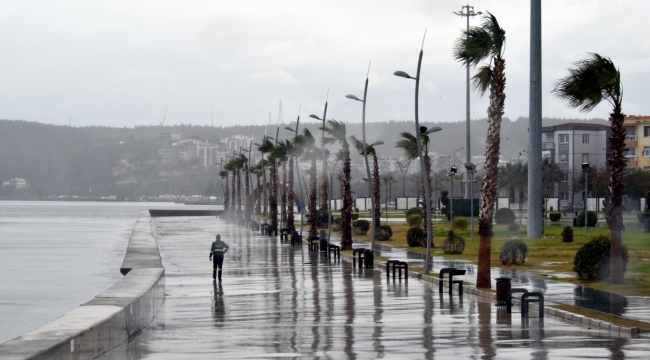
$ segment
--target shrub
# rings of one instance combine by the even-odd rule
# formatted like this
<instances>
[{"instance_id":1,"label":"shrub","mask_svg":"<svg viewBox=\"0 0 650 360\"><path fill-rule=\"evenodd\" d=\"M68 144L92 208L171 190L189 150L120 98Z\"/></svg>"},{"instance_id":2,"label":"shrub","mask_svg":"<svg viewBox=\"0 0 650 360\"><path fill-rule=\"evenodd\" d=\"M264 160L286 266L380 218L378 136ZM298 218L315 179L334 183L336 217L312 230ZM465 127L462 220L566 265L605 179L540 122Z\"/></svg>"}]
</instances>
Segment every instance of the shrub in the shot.
<instances>
[{"instance_id":1,"label":"shrub","mask_svg":"<svg viewBox=\"0 0 650 360\"><path fill-rule=\"evenodd\" d=\"M512 232L518 231L520 227L520 225L518 223L514 222L508 225L508 230Z\"/></svg>"},{"instance_id":2,"label":"shrub","mask_svg":"<svg viewBox=\"0 0 650 360\"><path fill-rule=\"evenodd\" d=\"M562 238L562 241L567 243L572 242L573 242L574 238L573 239L574 232L572 227L570 226L565 226L561 234Z\"/></svg>"},{"instance_id":3,"label":"shrub","mask_svg":"<svg viewBox=\"0 0 650 360\"><path fill-rule=\"evenodd\" d=\"M424 233L423 229L416 227L412 227L414 228L410 228L407 232L406 237L407 242L410 247L421 247L423 243Z\"/></svg>"},{"instance_id":4,"label":"shrub","mask_svg":"<svg viewBox=\"0 0 650 360\"><path fill-rule=\"evenodd\" d=\"M408 209L405 214L406 219L407 218L413 215L417 215L422 216L422 209L417 207L413 207L413 208Z\"/></svg>"},{"instance_id":5,"label":"shrub","mask_svg":"<svg viewBox=\"0 0 650 360\"><path fill-rule=\"evenodd\" d=\"M370 223L366 220L360 219L362 220L357 220L353 222L352 226L355 234L358 235L365 235L369 229L370 227Z\"/></svg>"},{"instance_id":6,"label":"shrub","mask_svg":"<svg viewBox=\"0 0 650 360\"><path fill-rule=\"evenodd\" d=\"M351 213L351 220L358 220L359 218L359 213Z\"/></svg>"},{"instance_id":7,"label":"shrub","mask_svg":"<svg viewBox=\"0 0 650 360\"><path fill-rule=\"evenodd\" d=\"M463 217L458 217L453 219L453 228L456 230L464 230L468 228L469 224L467 220Z\"/></svg>"},{"instance_id":8,"label":"shrub","mask_svg":"<svg viewBox=\"0 0 650 360\"><path fill-rule=\"evenodd\" d=\"M648 219L646 219L644 223L644 232L646 233L650 233L650 218Z\"/></svg>"},{"instance_id":9,"label":"shrub","mask_svg":"<svg viewBox=\"0 0 650 360\"><path fill-rule=\"evenodd\" d=\"M588 211L587 214L587 226L590 227L594 227L596 224L598 220L596 212L592 211ZM584 212L580 212L578 216L577 221L576 223L578 227L584 227Z\"/></svg>"},{"instance_id":10,"label":"shrub","mask_svg":"<svg viewBox=\"0 0 650 360\"><path fill-rule=\"evenodd\" d=\"M552 222L556 222L560 220L561 218L561 213L559 212L550 212L549 215L549 217Z\"/></svg>"},{"instance_id":11,"label":"shrub","mask_svg":"<svg viewBox=\"0 0 650 360\"><path fill-rule=\"evenodd\" d=\"M589 281L598 280L603 280L609 277L610 273L610 243L609 236L604 234L599 234L592 237L590 241L582 246L576 253L574 260L574 270L580 279ZM627 247L623 245L623 272L626 269L628 261L628 254Z\"/></svg>"},{"instance_id":12,"label":"shrub","mask_svg":"<svg viewBox=\"0 0 650 360\"><path fill-rule=\"evenodd\" d=\"M447 233L447 236L443 242L442 248L445 254L460 254L464 251L465 243L464 239L456 234L451 230Z\"/></svg>"},{"instance_id":13,"label":"shrub","mask_svg":"<svg viewBox=\"0 0 650 360\"><path fill-rule=\"evenodd\" d=\"M447 219L447 221L450 221L451 219L452 212L451 214L448 210L445 214L445 215ZM455 219L457 215L456 212L453 212L453 215L454 219Z\"/></svg>"},{"instance_id":14,"label":"shrub","mask_svg":"<svg viewBox=\"0 0 650 360\"><path fill-rule=\"evenodd\" d=\"M415 215L408 216L407 219L407 223L409 227L421 227L422 225L422 218L420 215L414 214Z\"/></svg>"},{"instance_id":15,"label":"shrub","mask_svg":"<svg viewBox=\"0 0 650 360\"><path fill-rule=\"evenodd\" d=\"M495 220L497 224L502 225L508 225L514 222L515 220L515 215L514 213L511 209L507 208L501 208L496 211L495 216Z\"/></svg>"},{"instance_id":16,"label":"shrub","mask_svg":"<svg viewBox=\"0 0 650 360\"><path fill-rule=\"evenodd\" d=\"M499 257L503 265L523 265L525 261L527 254L527 245L523 241L519 240L510 240L505 243L501 249Z\"/></svg>"},{"instance_id":17,"label":"shrub","mask_svg":"<svg viewBox=\"0 0 650 360\"><path fill-rule=\"evenodd\" d=\"M393 234L392 232L392 228L388 225L380 225L376 235L376 239L382 241L390 240Z\"/></svg>"}]
</instances>

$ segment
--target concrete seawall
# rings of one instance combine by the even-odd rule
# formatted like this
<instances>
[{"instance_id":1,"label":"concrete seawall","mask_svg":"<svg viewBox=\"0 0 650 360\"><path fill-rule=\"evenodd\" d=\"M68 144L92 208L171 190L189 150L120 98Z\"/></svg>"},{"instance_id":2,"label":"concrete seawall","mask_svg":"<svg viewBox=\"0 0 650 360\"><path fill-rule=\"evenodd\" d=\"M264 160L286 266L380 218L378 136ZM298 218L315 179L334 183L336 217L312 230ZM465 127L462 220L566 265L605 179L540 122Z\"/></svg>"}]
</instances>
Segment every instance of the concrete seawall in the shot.
<instances>
[{"instance_id":1,"label":"concrete seawall","mask_svg":"<svg viewBox=\"0 0 650 360\"><path fill-rule=\"evenodd\" d=\"M152 232L150 211L142 210L139 215L133 230L122 266L120 270L125 276L115 284L88 302L40 328L0 345L0 358L9 360L28 359L93 359L116 347L121 345L136 335L152 321L164 301L164 272L157 244Z\"/></svg>"}]
</instances>

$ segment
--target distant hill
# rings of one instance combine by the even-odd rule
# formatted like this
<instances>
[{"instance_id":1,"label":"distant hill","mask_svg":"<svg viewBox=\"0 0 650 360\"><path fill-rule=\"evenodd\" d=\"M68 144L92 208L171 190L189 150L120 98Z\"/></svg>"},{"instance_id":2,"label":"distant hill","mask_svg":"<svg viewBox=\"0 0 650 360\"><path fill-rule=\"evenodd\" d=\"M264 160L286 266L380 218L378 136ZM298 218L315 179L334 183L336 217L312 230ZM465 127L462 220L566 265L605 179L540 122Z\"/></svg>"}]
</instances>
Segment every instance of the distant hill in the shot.
<instances>
[{"instance_id":1,"label":"distant hill","mask_svg":"<svg viewBox=\"0 0 650 360\"><path fill-rule=\"evenodd\" d=\"M204 194L211 180L216 178L217 169L201 170L193 169L190 164L161 164L158 150L161 145L158 139L160 132L180 132L184 138L198 138L217 142L221 139L235 135L253 135L259 139L266 133L275 137L276 126L235 126L219 127L183 125L177 126L141 126L130 128L118 128L94 126L84 127L72 127L24 121L0 120L0 182L17 177L29 180L32 188L26 195L31 196L66 195L89 196L105 196L112 195L131 196L151 195L171 192L179 194ZM401 152L393 146L402 131L414 132L413 122L401 121L367 123L367 142L381 140L386 143L377 149L386 157L401 157ZM442 154L452 154L454 150L465 146L465 122L445 122L435 124L423 122L424 126L441 126L443 131L433 134L430 151ZM527 117L511 121L505 118L502 127L501 153L506 157L512 157L527 148L528 140L527 130L528 124ZM484 155L487 124L485 119L471 121L473 155ZM543 119L543 125L548 126L568 122L586 122L606 123L605 119ZM166 170L183 170L184 177L176 179L160 178L159 173ZM114 168L128 163L134 171L127 176L114 173ZM361 123L348 123L348 135L361 136ZM280 126L280 138L289 138L293 134L283 128L287 125L294 127L296 122ZM300 124L319 136L318 124L311 122ZM132 186L118 186L119 180L123 184L132 181ZM459 153L464 157L464 150Z\"/></svg>"}]
</instances>

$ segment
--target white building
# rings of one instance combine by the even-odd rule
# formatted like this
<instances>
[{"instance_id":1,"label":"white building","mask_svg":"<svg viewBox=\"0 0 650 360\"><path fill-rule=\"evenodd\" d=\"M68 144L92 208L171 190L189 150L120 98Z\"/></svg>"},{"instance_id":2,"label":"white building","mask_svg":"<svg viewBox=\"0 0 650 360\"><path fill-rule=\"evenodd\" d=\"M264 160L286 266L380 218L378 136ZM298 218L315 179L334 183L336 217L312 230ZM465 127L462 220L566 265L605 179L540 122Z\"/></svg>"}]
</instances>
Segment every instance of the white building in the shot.
<instances>
[{"instance_id":1,"label":"white building","mask_svg":"<svg viewBox=\"0 0 650 360\"><path fill-rule=\"evenodd\" d=\"M17 189L26 189L30 188L30 184L27 180L20 178L15 178L3 182L3 187L7 186L8 187L14 187Z\"/></svg>"},{"instance_id":2,"label":"white building","mask_svg":"<svg viewBox=\"0 0 650 360\"><path fill-rule=\"evenodd\" d=\"M235 151L239 152L241 147L248 149L252 143L255 143L255 139L253 136L237 135L230 136L232 137L222 139L221 142L226 149L230 151Z\"/></svg>"}]
</instances>

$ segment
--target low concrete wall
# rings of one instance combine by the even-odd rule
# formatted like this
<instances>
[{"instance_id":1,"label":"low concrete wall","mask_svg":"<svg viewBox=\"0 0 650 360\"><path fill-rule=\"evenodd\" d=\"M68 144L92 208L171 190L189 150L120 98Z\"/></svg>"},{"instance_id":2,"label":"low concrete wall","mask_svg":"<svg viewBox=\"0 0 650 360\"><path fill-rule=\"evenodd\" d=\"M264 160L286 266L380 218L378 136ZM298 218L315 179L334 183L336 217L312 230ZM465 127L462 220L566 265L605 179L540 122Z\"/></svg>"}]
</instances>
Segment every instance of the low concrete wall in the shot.
<instances>
[{"instance_id":1,"label":"low concrete wall","mask_svg":"<svg viewBox=\"0 0 650 360\"><path fill-rule=\"evenodd\" d=\"M0 358L9 360L28 359L93 359L123 344L136 335L152 321L164 301L164 271L155 239L152 232L150 213L146 210L140 212L132 233L121 270L125 277L90 301L40 328L0 345Z\"/></svg>"},{"instance_id":2,"label":"low concrete wall","mask_svg":"<svg viewBox=\"0 0 650 360\"><path fill-rule=\"evenodd\" d=\"M163 217L186 216L221 216L223 210L194 210L172 209L166 210L149 210L152 217Z\"/></svg>"}]
</instances>

